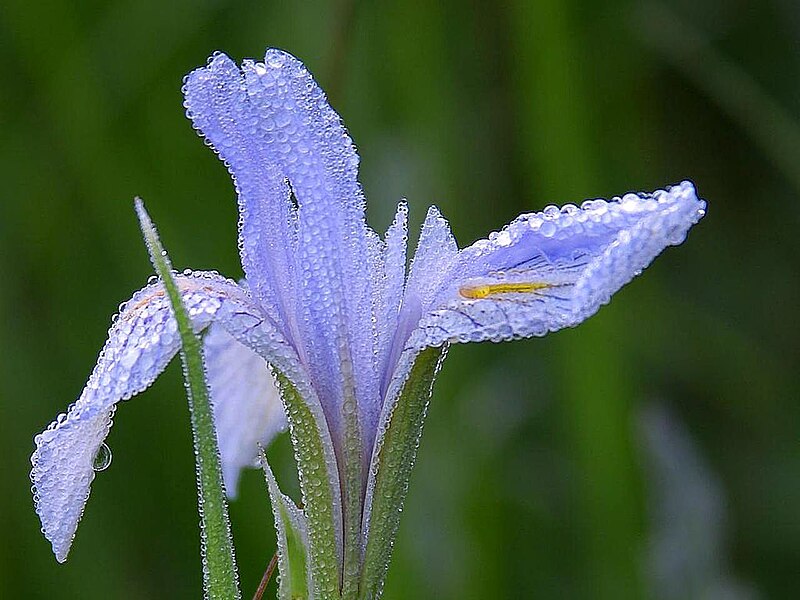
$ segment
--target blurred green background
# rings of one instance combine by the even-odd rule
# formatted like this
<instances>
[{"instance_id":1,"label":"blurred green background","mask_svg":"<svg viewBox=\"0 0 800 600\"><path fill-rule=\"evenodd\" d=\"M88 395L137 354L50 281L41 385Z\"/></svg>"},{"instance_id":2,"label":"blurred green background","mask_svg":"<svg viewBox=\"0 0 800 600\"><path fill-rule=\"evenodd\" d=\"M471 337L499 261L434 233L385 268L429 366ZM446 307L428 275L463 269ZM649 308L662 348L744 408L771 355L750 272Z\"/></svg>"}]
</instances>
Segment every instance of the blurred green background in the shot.
<instances>
[{"instance_id":1,"label":"blurred green background","mask_svg":"<svg viewBox=\"0 0 800 600\"><path fill-rule=\"evenodd\" d=\"M191 438L179 367L174 363L149 391L119 408L110 438L114 464L97 478L68 563L56 564L33 511L28 476L32 438L78 395L101 347L110 317L151 272L131 205L134 194L144 197L176 264L241 276L236 247L236 204L229 176L182 116L181 77L218 48L237 59L260 56L267 45L282 47L303 59L325 88L359 146L371 225L383 231L399 198L408 197L415 230L431 202L442 208L462 246L528 210L693 180L710 207L707 216L679 249L670 249L596 317L577 329L513 344L454 347L438 381L390 572L386 598L790 598L800 587L800 386L798 230L800 223L800 6L792 0L567 1L315 3L226 0L4 1L0 5L0 401L0 598L200 598L201 582ZM265 485L258 471L250 471L231 509L244 595L250 598L275 547ZM284 482L294 469L285 437L270 449Z\"/></svg>"}]
</instances>

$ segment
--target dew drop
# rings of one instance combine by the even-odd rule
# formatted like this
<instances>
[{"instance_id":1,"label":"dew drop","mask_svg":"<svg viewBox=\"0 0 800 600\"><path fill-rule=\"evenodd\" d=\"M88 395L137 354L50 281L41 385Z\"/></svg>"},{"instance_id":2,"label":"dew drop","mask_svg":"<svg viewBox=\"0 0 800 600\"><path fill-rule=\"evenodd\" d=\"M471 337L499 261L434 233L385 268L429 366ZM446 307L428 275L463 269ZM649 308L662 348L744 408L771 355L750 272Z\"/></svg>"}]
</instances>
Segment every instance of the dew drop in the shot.
<instances>
[{"instance_id":1,"label":"dew drop","mask_svg":"<svg viewBox=\"0 0 800 600\"><path fill-rule=\"evenodd\" d=\"M112 454L110 448L104 443L102 443L94 457L92 467L95 472L100 472L106 470L110 465L112 461Z\"/></svg>"}]
</instances>

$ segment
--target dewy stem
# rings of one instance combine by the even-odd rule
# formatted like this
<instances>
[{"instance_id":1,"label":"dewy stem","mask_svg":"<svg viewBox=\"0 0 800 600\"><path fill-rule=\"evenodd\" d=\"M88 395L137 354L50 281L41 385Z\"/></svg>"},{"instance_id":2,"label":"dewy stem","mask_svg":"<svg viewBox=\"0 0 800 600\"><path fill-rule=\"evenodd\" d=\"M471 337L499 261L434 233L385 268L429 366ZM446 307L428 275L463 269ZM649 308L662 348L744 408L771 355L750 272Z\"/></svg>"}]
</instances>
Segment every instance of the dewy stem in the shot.
<instances>
[{"instance_id":1,"label":"dewy stem","mask_svg":"<svg viewBox=\"0 0 800 600\"><path fill-rule=\"evenodd\" d=\"M241 598L229 521L217 439L206 381L201 341L194 332L191 322L181 299L168 256L160 241L156 230L141 201L138 197L134 203L151 260L162 282L171 303L181 340L181 355L190 411L196 462L198 493L198 502L201 524L203 578L204 596L211 600L237 600Z\"/></svg>"}]
</instances>

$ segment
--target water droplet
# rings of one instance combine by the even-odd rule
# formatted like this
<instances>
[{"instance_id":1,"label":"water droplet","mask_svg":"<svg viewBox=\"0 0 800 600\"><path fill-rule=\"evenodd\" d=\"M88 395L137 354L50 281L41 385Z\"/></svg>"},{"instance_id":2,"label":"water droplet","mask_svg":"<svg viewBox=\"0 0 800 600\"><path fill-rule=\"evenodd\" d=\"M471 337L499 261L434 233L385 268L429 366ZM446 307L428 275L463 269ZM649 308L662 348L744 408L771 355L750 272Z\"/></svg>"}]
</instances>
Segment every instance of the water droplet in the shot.
<instances>
[{"instance_id":1,"label":"water droplet","mask_svg":"<svg viewBox=\"0 0 800 600\"><path fill-rule=\"evenodd\" d=\"M110 448L104 443L102 443L94 457L92 467L95 472L100 472L106 470L110 465L112 461L112 454Z\"/></svg>"},{"instance_id":2,"label":"water droplet","mask_svg":"<svg viewBox=\"0 0 800 600\"><path fill-rule=\"evenodd\" d=\"M557 230L557 226L551 221L547 221L542 224L539 231L543 236L547 237L551 237L555 234Z\"/></svg>"}]
</instances>

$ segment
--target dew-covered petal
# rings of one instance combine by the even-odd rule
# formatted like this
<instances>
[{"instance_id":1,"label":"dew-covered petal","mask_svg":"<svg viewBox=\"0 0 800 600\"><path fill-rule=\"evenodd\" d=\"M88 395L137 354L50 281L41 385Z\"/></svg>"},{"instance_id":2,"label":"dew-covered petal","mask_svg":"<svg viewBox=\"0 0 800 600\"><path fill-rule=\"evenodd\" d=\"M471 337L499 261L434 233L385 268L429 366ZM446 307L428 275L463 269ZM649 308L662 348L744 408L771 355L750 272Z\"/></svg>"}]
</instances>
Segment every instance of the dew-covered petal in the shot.
<instances>
[{"instance_id":1,"label":"dew-covered petal","mask_svg":"<svg viewBox=\"0 0 800 600\"><path fill-rule=\"evenodd\" d=\"M704 214L705 202L697 198L693 185L686 182L668 189L650 194L629 194L609 202L602 200L588 201L582 206L549 207L539 213L522 215L502 231L458 252L446 222L436 213L429 212L406 289L402 314L407 318L398 330L393 359L381 415L367 498L372 495L378 453L397 401L422 349L454 342L509 339L537 335L582 322L610 299L611 295L645 268L665 247L681 243L689 230ZM422 315L416 322L408 300ZM403 326L414 331L404 335Z\"/></svg>"},{"instance_id":2,"label":"dew-covered petal","mask_svg":"<svg viewBox=\"0 0 800 600\"><path fill-rule=\"evenodd\" d=\"M242 210L242 237L243 263L255 295L269 307L275 296L283 308L279 312L284 330L311 374L335 436L340 430L339 412L344 398L342 365L352 361L358 384L354 388L361 406L377 395L378 380L373 359L372 312L372 280L368 272L368 230L364 220L364 198L357 176L359 160L350 137L307 69L290 54L270 49L261 64L246 60L240 69L223 54L214 55L207 66L187 76L185 88L189 116L226 161L237 182ZM289 188L296 201L296 208L287 197Z\"/></svg>"},{"instance_id":3,"label":"dew-covered petal","mask_svg":"<svg viewBox=\"0 0 800 600\"><path fill-rule=\"evenodd\" d=\"M147 388L163 370L179 348L180 339L168 299L160 283L154 283L140 290L122 306L109 331L109 336L83 392L74 404L35 439L36 449L31 457L32 467L31 475L36 510L40 517L45 535L51 542L57 559L62 563L66 558L94 478L93 461L107 434L116 403L129 398ZM258 308L243 289L233 282L213 273L199 273L175 276L184 304L197 332L215 320L219 320L243 330L264 322Z\"/></svg>"},{"instance_id":4,"label":"dew-covered petal","mask_svg":"<svg viewBox=\"0 0 800 600\"><path fill-rule=\"evenodd\" d=\"M380 274L382 280L375 293L381 296L380 310L376 312L376 359L379 373L384 377L387 371L387 364L397 328L406 282L406 257L408 234L408 207L404 201L398 204L395 219L386 233L383 254L383 270ZM382 393L387 382L382 379Z\"/></svg>"},{"instance_id":5,"label":"dew-covered petal","mask_svg":"<svg viewBox=\"0 0 800 600\"><path fill-rule=\"evenodd\" d=\"M243 266L253 295L259 300L268 314L282 325L287 335L291 337L291 328L295 321L294 308L294 254L296 250L296 216L285 174L278 168L273 151L264 140L273 127L273 117L251 101L246 89L243 75L238 66L224 54L216 53L210 58L207 66L195 70L186 77L183 90L188 117L225 163L235 182L240 210L239 243Z\"/></svg>"},{"instance_id":6,"label":"dew-covered petal","mask_svg":"<svg viewBox=\"0 0 800 600\"><path fill-rule=\"evenodd\" d=\"M377 395L374 372L372 328L372 280L368 273L369 233L364 218L364 196L357 178L359 159L352 141L335 111L330 107L324 94L303 64L285 52L269 49L262 63L244 62L243 69L249 100L258 110L259 120L267 124L270 129L257 131L266 153L288 180L297 202L298 238L296 281L300 337L297 342L327 412L335 436L341 433L339 415L347 387L353 385L342 368L350 362L357 381L355 389L359 405L369 404L371 397Z\"/></svg>"},{"instance_id":7,"label":"dew-covered petal","mask_svg":"<svg viewBox=\"0 0 800 600\"><path fill-rule=\"evenodd\" d=\"M458 254L458 248L447 221L441 214L436 206L430 206L423 224L417 248L411 266L404 304L408 304L412 298L422 306L427 308L433 298L434 293L438 290L443 279L448 273Z\"/></svg>"},{"instance_id":8,"label":"dew-covered petal","mask_svg":"<svg viewBox=\"0 0 800 600\"><path fill-rule=\"evenodd\" d=\"M332 437L320 399L304 365L300 362L292 346L278 334L266 319L253 320L220 314L219 321L230 335L260 356L273 367L273 374L292 385L291 394L284 390L281 396L283 407L289 423L293 447L300 450L296 455L301 488L305 498L307 493L314 495L318 501L321 496L322 489L308 487L326 477L330 491L336 552L341 560L342 540L342 496L337 461ZM325 467L324 478L317 472L319 463L315 461L311 467L315 472L305 473L307 466L302 457L320 448ZM302 399L302 408L297 404L297 399ZM312 544L318 542L312 538ZM314 423L309 422L308 415Z\"/></svg>"},{"instance_id":9,"label":"dew-covered petal","mask_svg":"<svg viewBox=\"0 0 800 600\"><path fill-rule=\"evenodd\" d=\"M372 367L358 374L357 380L359 388L373 390L372 394L362 394L359 404L360 427L363 439L363 450L371 446L380 406L378 391L379 382L381 346L390 334L386 331L387 325L383 319L387 316L386 280L385 262L386 244L377 233L367 227L366 250L363 259L368 264L368 272L372 282L371 313L373 317L369 325L369 333L372 344Z\"/></svg>"},{"instance_id":10,"label":"dew-covered petal","mask_svg":"<svg viewBox=\"0 0 800 600\"><path fill-rule=\"evenodd\" d=\"M586 201L581 208L569 205L559 208L552 206L539 213L522 215L503 230L461 251L435 296L433 310L424 314L407 345L418 348L450 342L495 341L541 335L582 322L610 300L612 294L638 274L667 246L681 244L690 229L704 214L706 203L698 198L691 183L685 182L654 194L628 194L608 202L601 200Z\"/></svg>"},{"instance_id":11,"label":"dew-covered petal","mask_svg":"<svg viewBox=\"0 0 800 600\"><path fill-rule=\"evenodd\" d=\"M458 248L447 221L435 206L431 206L423 223L418 244L416 249L403 295L401 307L382 382L382 404L386 404L387 391L400 363L401 356L413 331L417 328L419 321L423 315L432 310L436 294L451 271L458 257ZM417 352L413 352L410 360L402 360L404 374L410 367Z\"/></svg>"},{"instance_id":12,"label":"dew-covered petal","mask_svg":"<svg viewBox=\"0 0 800 600\"><path fill-rule=\"evenodd\" d=\"M268 365L260 356L236 340L219 324L214 323L209 327L203 341L208 383L210 389L224 481L228 495L235 498L241 468L255 466L259 453L259 445L266 447L278 433L285 430L287 424L279 393Z\"/></svg>"}]
</instances>

